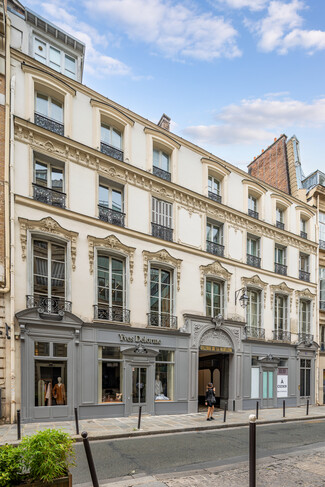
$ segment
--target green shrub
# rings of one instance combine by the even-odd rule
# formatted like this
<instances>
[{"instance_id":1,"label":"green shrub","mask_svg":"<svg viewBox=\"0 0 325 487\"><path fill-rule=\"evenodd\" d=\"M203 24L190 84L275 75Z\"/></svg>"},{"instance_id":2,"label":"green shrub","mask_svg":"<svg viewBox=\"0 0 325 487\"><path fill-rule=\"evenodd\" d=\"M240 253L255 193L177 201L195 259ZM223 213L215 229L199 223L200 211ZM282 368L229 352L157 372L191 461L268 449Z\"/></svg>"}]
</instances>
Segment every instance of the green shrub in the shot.
<instances>
[{"instance_id":1,"label":"green shrub","mask_svg":"<svg viewBox=\"0 0 325 487\"><path fill-rule=\"evenodd\" d=\"M6 444L0 447L0 487L9 487L19 483L22 477L23 471L23 466L22 451L20 446L16 447L12 445Z\"/></svg>"},{"instance_id":2,"label":"green shrub","mask_svg":"<svg viewBox=\"0 0 325 487\"><path fill-rule=\"evenodd\" d=\"M35 481L39 480L45 482L49 482L55 479L66 475L70 466L74 465L74 458L73 441L68 434L60 430L52 429L47 429L28 437L24 437L20 446L22 450L24 465L28 473L28 477L31 481Z\"/></svg>"}]
</instances>

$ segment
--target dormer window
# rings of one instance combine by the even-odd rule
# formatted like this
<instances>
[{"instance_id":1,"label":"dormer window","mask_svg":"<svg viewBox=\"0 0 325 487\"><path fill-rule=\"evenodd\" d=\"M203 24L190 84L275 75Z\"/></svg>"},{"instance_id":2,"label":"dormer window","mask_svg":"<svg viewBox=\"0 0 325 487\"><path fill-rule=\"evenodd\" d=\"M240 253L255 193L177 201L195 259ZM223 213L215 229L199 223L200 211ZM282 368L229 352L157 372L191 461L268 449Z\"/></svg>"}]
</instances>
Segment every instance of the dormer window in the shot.
<instances>
[{"instance_id":1,"label":"dormer window","mask_svg":"<svg viewBox=\"0 0 325 487\"><path fill-rule=\"evenodd\" d=\"M257 198L254 196L250 194L248 196L248 214L252 217L257 219L259 218L258 207Z\"/></svg>"},{"instance_id":2,"label":"dormer window","mask_svg":"<svg viewBox=\"0 0 325 487\"><path fill-rule=\"evenodd\" d=\"M170 160L170 155L165 151L161 149L153 147L153 174L159 177L168 181L171 181Z\"/></svg>"},{"instance_id":3,"label":"dormer window","mask_svg":"<svg viewBox=\"0 0 325 487\"><path fill-rule=\"evenodd\" d=\"M213 200L219 203L221 203L220 182L218 179L213 176L209 175L211 176L208 176L208 197Z\"/></svg>"},{"instance_id":4,"label":"dormer window","mask_svg":"<svg viewBox=\"0 0 325 487\"><path fill-rule=\"evenodd\" d=\"M281 208L277 207L276 210L276 227L282 229L283 231L285 227L284 218L284 210Z\"/></svg>"},{"instance_id":5,"label":"dormer window","mask_svg":"<svg viewBox=\"0 0 325 487\"><path fill-rule=\"evenodd\" d=\"M76 58L67 54L60 49L51 45L38 37L34 37L34 58L53 69L71 78L76 79L77 69L77 65Z\"/></svg>"},{"instance_id":6,"label":"dormer window","mask_svg":"<svg viewBox=\"0 0 325 487\"><path fill-rule=\"evenodd\" d=\"M300 219L300 236L303 238L307 239L307 223L305 219L301 218Z\"/></svg>"},{"instance_id":7,"label":"dormer window","mask_svg":"<svg viewBox=\"0 0 325 487\"><path fill-rule=\"evenodd\" d=\"M105 123L101 123L101 142L100 144L101 148L101 152L118 160L123 161L122 140L122 133L120 130L113 126Z\"/></svg>"}]
</instances>

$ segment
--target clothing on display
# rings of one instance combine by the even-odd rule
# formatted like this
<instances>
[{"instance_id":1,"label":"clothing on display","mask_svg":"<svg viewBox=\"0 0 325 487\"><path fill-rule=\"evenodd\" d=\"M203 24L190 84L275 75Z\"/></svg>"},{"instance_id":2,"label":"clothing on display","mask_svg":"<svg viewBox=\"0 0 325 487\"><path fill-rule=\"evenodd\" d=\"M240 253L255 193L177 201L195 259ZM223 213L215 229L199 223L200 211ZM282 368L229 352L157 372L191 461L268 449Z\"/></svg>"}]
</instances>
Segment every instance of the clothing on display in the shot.
<instances>
[{"instance_id":1,"label":"clothing on display","mask_svg":"<svg viewBox=\"0 0 325 487\"><path fill-rule=\"evenodd\" d=\"M161 395L157 395L155 398L155 400L169 400L167 401L171 400L166 396L163 394L159 394Z\"/></svg>"},{"instance_id":2,"label":"clothing on display","mask_svg":"<svg viewBox=\"0 0 325 487\"><path fill-rule=\"evenodd\" d=\"M155 396L158 396L162 394L163 390L162 382L161 381L159 377L160 376L156 376L155 384L154 388L155 394Z\"/></svg>"},{"instance_id":3,"label":"clothing on display","mask_svg":"<svg viewBox=\"0 0 325 487\"><path fill-rule=\"evenodd\" d=\"M61 405L66 404L66 396L65 387L62 381L61 377L58 377L58 382L53 388L53 389L52 393L57 405Z\"/></svg>"}]
</instances>

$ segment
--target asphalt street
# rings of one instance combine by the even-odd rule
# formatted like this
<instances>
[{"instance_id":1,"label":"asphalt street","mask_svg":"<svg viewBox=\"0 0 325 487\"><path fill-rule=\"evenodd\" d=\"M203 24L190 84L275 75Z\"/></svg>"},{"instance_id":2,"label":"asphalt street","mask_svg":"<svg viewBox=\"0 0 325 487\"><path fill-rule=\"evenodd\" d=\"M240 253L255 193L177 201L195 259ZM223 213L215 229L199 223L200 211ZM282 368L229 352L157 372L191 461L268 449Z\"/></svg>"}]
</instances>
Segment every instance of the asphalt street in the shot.
<instances>
[{"instance_id":1,"label":"asphalt street","mask_svg":"<svg viewBox=\"0 0 325 487\"><path fill-rule=\"evenodd\" d=\"M99 480L121 477L136 473L145 473L149 475L167 472L175 472L188 469L196 469L246 461L248 457L248 427L243 427L192 433L185 433L91 442L91 447ZM257 454L259 458L298 451L302 448L325 446L325 420L315 420L307 422L300 422L266 425L257 427ZM77 467L72 470L74 484L90 482L90 476L83 446L81 443L75 445Z\"/></svg>"}]
</instances>

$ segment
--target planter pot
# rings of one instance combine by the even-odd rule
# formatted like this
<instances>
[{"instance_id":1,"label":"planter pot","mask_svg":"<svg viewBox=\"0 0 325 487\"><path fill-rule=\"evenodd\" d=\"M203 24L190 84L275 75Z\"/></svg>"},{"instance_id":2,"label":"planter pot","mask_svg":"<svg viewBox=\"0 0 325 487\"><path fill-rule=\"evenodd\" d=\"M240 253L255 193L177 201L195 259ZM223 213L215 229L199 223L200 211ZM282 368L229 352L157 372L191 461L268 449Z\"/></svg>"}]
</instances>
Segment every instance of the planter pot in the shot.
<instances>
[{"instance_id":1,"label":"planter pot","mask_svg":"<svg viewBox=\"0 0 325 487\"><path fill-rule=\"evenodd\" d=\"M17 487L72 487L72 475L69 473L67 476L59 478L54 480L49 483L45 483L40 481L34 482L25 482L18 485Z\"/></svg>"}]
</instances>

